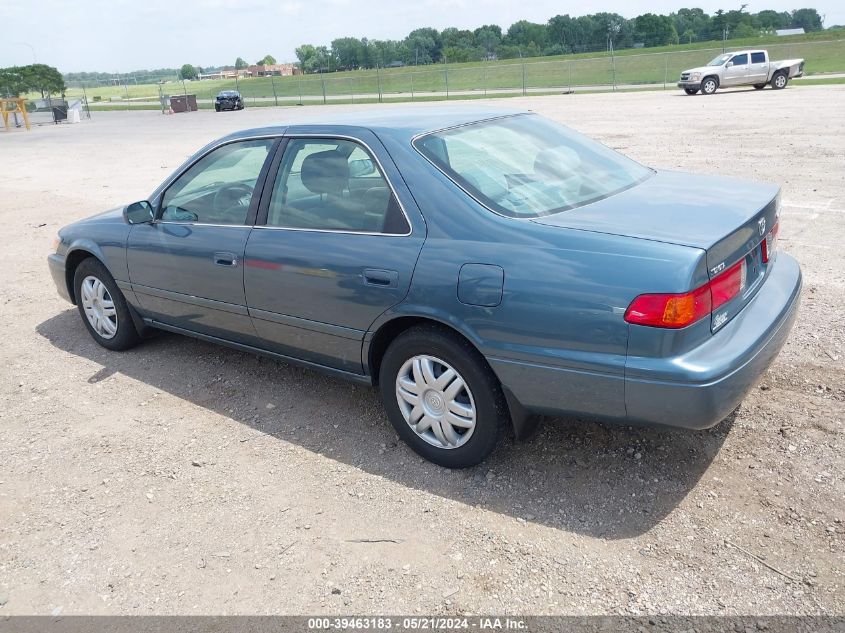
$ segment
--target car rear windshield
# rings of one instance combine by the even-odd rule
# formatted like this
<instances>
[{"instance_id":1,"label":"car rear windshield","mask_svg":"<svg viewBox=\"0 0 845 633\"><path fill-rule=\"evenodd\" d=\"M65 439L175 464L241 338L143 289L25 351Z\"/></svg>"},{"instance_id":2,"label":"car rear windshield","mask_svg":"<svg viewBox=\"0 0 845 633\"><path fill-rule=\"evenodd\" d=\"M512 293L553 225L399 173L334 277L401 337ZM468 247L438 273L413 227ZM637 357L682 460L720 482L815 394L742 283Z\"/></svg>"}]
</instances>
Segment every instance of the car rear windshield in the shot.
<instances>
[{"instance_id":1,"label":"car rear windshield","mask_svg":"<svg viewBox=\"0 0 845 633\"><path fill-rule=\"evenodd\" d=\"M502 215L518 218L536 218L576 208L607 197L636 185L652 175L653 171L572 130L536 115L526 114L493 119L423 135L414 141L414 146L437 167L483 205Z\"/></svg>"}]
</instances>

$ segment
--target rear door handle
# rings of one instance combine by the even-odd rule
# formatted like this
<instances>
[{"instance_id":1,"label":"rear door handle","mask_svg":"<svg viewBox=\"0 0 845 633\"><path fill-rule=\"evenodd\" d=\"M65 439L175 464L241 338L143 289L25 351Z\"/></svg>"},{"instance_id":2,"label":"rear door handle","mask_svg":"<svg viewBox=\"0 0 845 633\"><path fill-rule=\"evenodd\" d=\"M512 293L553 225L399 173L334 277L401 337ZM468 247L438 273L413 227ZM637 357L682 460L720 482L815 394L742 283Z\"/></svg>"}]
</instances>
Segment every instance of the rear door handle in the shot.
<instances>
[{"instance_id":1,"label":"rear door handle","mask_svg":"<svg viewBox=\"0 0 845 633\"><path fill-rule=\"evenodd\" d=\"M378 269L364 269L363 274L363 283L367 285L388 288L395 288L398 284L398 271Z\"/></svg>"},{"instance_id":2,"label":"rear door handle","mask_svg":"<svg viewBox=\"0 0 845 633\"><path fill-rule=\"evenodd\" d=\"M239 263L237 255L233 253L229 252L215 252L213 256L214 264L221 266L232 267L236 267Z\"/></svg>"}]
</instances>

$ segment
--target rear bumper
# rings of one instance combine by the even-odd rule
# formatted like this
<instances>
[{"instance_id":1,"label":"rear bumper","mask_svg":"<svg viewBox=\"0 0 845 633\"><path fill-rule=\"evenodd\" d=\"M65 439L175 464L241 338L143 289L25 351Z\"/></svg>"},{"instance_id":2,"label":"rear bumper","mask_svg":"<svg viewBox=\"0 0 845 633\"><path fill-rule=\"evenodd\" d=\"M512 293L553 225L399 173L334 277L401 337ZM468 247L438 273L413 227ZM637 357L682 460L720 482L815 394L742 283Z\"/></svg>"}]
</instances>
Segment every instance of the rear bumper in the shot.
<instances>
[{"instance_id":1,"label":"rear bumper","mask_svg":"<svg viewBox=\"0 0 845 633\"><path fill-rule=\"evenodd\" d=\"M680 356L667 358L628 358L625 373L625 399L627 418L633 422L697 429L713 427L734 410L781 350L790 332L797 314L802 280L800 268L795 259L781 251L760 290L738 315L705 343Z\"/></svg>"},{"instance_id":2,"label":"rear bumper","mask_svg":"<svg viewBox=\"0 0 845 633\"><path fill-rule=\"evenodd\" d=\"M48 257L48 266L59 296L72 303L68 288L66 276L65 257L58 254L50 254Z\"/></svg>"}]
</instances>

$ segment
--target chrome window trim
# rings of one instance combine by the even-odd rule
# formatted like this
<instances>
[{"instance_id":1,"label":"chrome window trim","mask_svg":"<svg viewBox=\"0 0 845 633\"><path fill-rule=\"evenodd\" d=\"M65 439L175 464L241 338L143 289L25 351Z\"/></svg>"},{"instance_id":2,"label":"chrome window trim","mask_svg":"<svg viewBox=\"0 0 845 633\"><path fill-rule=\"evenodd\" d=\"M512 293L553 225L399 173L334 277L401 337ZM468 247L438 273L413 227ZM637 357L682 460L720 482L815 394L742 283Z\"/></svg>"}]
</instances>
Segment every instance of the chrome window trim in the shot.
<instances>
[{"instance_id":1,"label":"chrome window trim","mask_svg":"<svg viewBox=\"0 0 845 633\"><path fill-rule=\"evenodd\" d=\"M385 171L382 163L377 154L368 143L357 137L342 134L324 133L294 133L290 134L286 133L284 137L290 141L303 138L332 139L351 141L364 147L377 164L381 175L387 184L403 215L409 228L408 232L400 234L376 232L353 231L342 229L314 229L295 227L286 227L268 226L266 218L264 224L255 224L254 229L282 230L306 232L335 233L358 235L373 235L391 237L407 237L413 235L414 228L409 216L393 184ZM278 170L273 179L274 188L279 174ZM272 198L272 190L268 202L268 208ZM287 146L283 151L287 151Z\"/></svg>"}]
</instances>

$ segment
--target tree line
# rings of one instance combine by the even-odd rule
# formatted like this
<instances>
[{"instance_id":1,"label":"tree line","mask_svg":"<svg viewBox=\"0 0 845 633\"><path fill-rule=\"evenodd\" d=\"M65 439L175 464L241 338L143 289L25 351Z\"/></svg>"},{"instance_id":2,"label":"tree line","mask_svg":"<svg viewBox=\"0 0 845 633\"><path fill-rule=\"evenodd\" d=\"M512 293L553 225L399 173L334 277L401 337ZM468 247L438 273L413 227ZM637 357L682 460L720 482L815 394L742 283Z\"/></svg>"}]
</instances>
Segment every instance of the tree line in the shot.
<instances>
[{"instance_id":1,"label":"tree line","mask_svg":"<svg viewBox=\"0 0 845 633\"><path fill-rule=\"evenodd\" d=\"M744 10L716 11L712 16L697 8L685 8L666 15L646 13L629 20L618 14L605 12L575 17L566 14L552 17L545 23L535 23L524 20L518 21L505 30L495 24L483 25L473 30L448 28L441 31L428 27L414 29L402 40L370 40L366 38L342 37L332 40L330 46L306 44L296 47L296 55L303 72L310 72L448 62L462 62L574 53L608 49L611 45L617 49L639 46L649 47L718 39L752 37L784 28L802 28L807 32L823 30L822 19L816 9L806 8L785 12L766 10L751 14Z\"/></svg>"}]
</instances>

